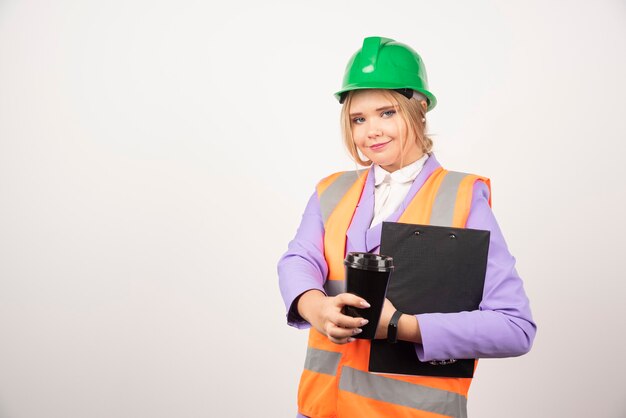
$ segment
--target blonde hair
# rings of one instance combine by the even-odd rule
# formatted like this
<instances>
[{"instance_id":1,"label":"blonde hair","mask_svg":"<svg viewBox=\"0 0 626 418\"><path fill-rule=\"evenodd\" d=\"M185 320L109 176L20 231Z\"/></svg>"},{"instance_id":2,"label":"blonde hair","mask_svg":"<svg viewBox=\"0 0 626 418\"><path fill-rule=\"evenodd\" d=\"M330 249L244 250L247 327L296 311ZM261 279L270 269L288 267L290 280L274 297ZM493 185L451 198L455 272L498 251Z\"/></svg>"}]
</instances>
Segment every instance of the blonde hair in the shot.
<instances>
[{"instance_id":1,"label":"blonde hair","mask_svg":"<svg viewBox=\"0 0 626 418\"><path fill-rule=\"evenodd\" d=\"M421 148L422 152L427 153L431 152L433 145L432 139L427 136L425 131L426 127L425 119L425 111L421 104L421 102L415 99L408 99L403 95L393 90L379 89L397 108L398 113L403 119L408 129L407 137L414 137L417 145ZM344 101L340 118L341 128L344 144L348 152L355 162L363 166L368 166L372 164L372 161L362 159L353 139L352 128L352 121L350 117L350 108L354 91L349 91Z\"/></svg>"}]
</instances>

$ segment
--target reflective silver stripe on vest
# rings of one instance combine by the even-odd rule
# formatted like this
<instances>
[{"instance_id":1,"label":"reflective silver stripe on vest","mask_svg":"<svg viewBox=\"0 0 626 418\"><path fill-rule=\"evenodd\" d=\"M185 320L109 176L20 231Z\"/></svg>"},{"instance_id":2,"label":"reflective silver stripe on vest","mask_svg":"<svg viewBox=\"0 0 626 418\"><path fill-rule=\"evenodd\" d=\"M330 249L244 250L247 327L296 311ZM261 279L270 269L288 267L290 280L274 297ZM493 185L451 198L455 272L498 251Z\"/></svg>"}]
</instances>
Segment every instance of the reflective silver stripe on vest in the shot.
<instances>
[{"instance_id":1,"label":"reflective silver stripe on vest","mask_svg":"<svg viewBox=\"0 0 626 418\"><path fill-rule=\"evenodd\" d=\"M430 225L439 226L452 226L454 216L455 204L458 190L461 182L468 174L459 172L450 171L445 176L440 186L434 201L431 214Z\"/></svg>"},{"instance_id":2,"label":"reflective silver stripe on vest","mask_svg":"<svg viewBox=\"0 0 626 418\"><path fill-rule=\"evenodd\" d=\"M341 353L324 350L308 347L305 362L304 368L311 371L335 376L341 357Z\"/></svg>"},{"instance_id":3,"label":"reflective silver stripe on vest","mask_svg":"<svg viewBox=\"0 0 626 418\"><path fill-rule=\"evenodd\" d=\"M328 296L336 296L346 291L346 284L345 280L327 280L324 284L324 289Z\"/></svg>"},{"instance_id":4,"label":"reflective silver stripe on vest","mask_svg":"<svg viewBox=\"0 0 626 418\"><path fill-rule=\"evenodd\" d=\"M368 398L425 411L458 418L467 418L467 397L456 393L393 379L380 375L360 371L343 365L338 389Z\"/></svg>"},{"instance_id":5,"label":"reflective silver stripe on vest","mask_svg":"<svg viewBox=\"0 0 626 418\"><path fill-rule=\"evenodd\" d=\"M322 218L325 225L330 215L343 197L358 178L364 170L359 170L355 171L347 171L338 176L324 191L319 198Z\"/></svg>"}]
</instances>

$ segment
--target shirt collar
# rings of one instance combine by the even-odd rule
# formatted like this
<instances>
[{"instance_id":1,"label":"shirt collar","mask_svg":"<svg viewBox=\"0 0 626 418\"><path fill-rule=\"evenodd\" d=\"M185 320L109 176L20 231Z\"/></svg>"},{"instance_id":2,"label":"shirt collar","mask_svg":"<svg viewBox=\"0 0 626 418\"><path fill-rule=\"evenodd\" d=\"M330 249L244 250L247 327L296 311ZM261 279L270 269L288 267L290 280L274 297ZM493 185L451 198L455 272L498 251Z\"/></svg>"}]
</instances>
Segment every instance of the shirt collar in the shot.
<instances>
[{"instance_id":1,"label":"shirt collar","mask_svg":"<svg viewBox=\"0 0 626 418\"><path fill-rule=\"evenodd\" d=\"M415 179L422 169L429 155L425 153L420 159L400 169L390 173L378 165L374 165L375 186L378 186L384 182L391 183L406 183L411 182Z\"/></svg>"}]
</instances>

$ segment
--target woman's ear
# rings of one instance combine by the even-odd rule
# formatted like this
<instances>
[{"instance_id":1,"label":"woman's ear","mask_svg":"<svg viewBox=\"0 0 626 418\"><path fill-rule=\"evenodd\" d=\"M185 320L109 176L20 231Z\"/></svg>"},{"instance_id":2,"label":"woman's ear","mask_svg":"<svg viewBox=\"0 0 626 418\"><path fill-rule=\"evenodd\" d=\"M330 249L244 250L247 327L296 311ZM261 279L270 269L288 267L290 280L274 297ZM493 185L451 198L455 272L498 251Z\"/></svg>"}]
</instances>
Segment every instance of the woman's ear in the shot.
<instances>
[{"instance_id":1,"label":"woman's ear","mask_svg":"<svg viewBox=\"0 0 626 418\"><path fill-rule=\"evenodd\" d=\"M420 102L425 112L427 111L427 106L428 108L427 102L425 100L421 100L421 102Z\"/></svg>"}]
</instances>

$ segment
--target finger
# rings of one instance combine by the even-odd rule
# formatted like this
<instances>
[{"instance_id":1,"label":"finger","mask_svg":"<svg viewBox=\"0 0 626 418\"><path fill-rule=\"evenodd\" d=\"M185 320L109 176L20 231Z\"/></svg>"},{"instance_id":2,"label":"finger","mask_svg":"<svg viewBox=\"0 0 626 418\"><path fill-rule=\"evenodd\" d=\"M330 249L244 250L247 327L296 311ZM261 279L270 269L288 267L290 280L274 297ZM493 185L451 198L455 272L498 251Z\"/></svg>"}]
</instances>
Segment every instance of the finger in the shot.
<instances>
[{"instance_id":1,"label":"finger","mask_svg":"<svg viewBox=\"0 0 626 418\"><path fill-rule=\"evenodd\" d=\"M360 308L369 308L370 304L364 299L360 297L350 293L344 293L337 295L336 299L339 304L344 305L348 305Z\"/></svg>"},{"instance_id":2,"label":"finger","mask_svg":"<svg viewBox=\"0 0 626 418\"><path fill-rule=\"evenodd\" d=\"M355 335L356 335L363 331L359 328L343 328L331 323L329 323L325 329L327 336L337 339L346 339Z\"/></svg>"},{"instance_id":3,"label":"finger","mask_svg":"<svg viewBox=\"0 0 626 418\"><path fill-rule=\"evenodd\" d=\"M354 341L354 338L348 338L338 339L328 336L330 337L328 337L330 341L336 344L345 344Z\"/></svg>"},{"instance_id":4,"label":"finger","mask_svg":"<svg viewBox=\"0 0 626 418\"><path fill-rule=\"evenodd\" d=\"M367 324L368 320L364 318L360 317L352 317L339 313L333 317L332 320L333 323L340 327L347 328L356 328L361 327Z\"/></svg>"}]
</instances>

